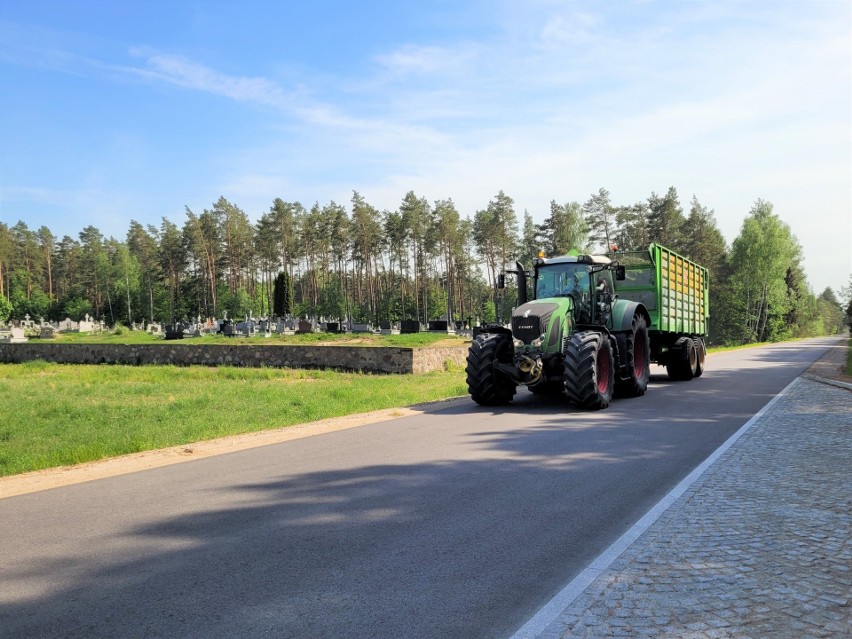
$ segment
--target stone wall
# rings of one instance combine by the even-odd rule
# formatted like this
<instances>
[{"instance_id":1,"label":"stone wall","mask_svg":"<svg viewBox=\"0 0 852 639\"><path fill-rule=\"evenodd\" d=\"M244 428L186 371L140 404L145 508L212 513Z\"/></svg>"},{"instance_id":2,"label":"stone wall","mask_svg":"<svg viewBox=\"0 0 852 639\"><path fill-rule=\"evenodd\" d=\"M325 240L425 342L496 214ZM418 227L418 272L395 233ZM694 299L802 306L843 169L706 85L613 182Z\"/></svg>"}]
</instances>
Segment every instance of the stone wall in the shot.
<instances>
[{"instance_id":1,"label":"stone wall","mask_svg":"<svg viewBox=\"0 0 852 639\"><path fill-rule=\"evenodd\" d=\"M241 345L196 345L173 343L134 345L108 344L49 344L29 342L22 344L0 344L0 362L11 363L39 360L57 363L90 364L119 364L134 365L157 364L216 366L223 365L251 367L326 368L383 373L419 373L445 369L448 363L462 366L467 353L467 347L435 348L406 348L339 346Z\"/></svg>"}]
</instances>

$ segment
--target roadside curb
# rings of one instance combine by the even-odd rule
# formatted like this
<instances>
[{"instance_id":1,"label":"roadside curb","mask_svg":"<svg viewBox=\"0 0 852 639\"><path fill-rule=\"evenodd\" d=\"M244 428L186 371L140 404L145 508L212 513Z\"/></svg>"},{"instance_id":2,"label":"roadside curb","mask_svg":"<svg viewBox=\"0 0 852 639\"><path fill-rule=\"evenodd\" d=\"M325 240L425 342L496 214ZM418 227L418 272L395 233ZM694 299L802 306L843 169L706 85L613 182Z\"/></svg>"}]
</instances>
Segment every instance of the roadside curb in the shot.
<instances>
[{"instance_id":1,"label":"roadside curb","mask_svg":"<svg viewBox=\"0 0 852 639\"><path fill-rule=\"evenodd\" d=\"M820 383L825 384L852 391L852 384L841 381L823 377L816 375L805 373L801 377L808 380Z\"/></svg>"}]
</instances>

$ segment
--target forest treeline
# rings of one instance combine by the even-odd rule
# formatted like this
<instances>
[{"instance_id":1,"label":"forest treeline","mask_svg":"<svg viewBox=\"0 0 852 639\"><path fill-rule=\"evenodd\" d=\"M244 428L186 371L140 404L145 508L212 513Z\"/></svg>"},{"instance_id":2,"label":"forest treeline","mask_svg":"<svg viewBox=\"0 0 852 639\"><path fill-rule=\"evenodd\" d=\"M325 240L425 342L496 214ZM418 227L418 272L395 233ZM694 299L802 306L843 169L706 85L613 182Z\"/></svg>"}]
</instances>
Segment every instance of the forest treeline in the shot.
<instances>
[{"instance_id":1,"label":"forest treeline","mask_svg":"<svg viewBox=\"0 0 852 639\"><path fill-rule=\"evenodd\" d=\"M266 316L276 313L373 322L446 317L467 322L506 321L518 297L514 288L497 289L497 275L518 260L528 267L541 249L550 257L574 248L598 253L615 244L622 250L642 250L655 240L710 269L711 343L744 343L841 332L847 319L837 295L829 287L817 296L809 287L802 264L802 250L787 224L774 214L772 204L758 199L745 217L738 237L728 247L716 223L714 213L693 197L685 211L674 187L632 205L614 205L603 187L583 204L551 202L545 221L537 225L528 211L518 214L513 199L501 191L471 218L462 216L451 199L432 201L409 191L395 211L379 211L354 191L348 208L335 202L310 207L276 198L254 225L244 211L223 197L199 214L187 208L181 224L163 217L159 227L131 220L125 239L108 238L91 225L74 237L57 238L46 226L31 230L23 220L12 226L0 223L0 322L10 318L79 319L88 314L111 325L212 317Z\"/></svg>"}]
</instances>

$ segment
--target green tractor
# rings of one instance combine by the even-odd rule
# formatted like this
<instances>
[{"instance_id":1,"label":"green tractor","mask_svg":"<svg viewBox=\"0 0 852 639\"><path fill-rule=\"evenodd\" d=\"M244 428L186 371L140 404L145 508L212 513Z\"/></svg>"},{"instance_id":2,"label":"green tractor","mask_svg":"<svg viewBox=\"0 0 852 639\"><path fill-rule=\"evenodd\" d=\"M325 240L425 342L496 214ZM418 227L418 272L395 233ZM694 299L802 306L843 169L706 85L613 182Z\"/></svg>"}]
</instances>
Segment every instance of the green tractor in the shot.
<instances>
[{"instance_id":1,"label":"green tractor","mask_svg":"<svg viewBox=\"0 0 852 639\"><path fill-rule=\"evenodd\" d=\"M519 262L512 272L518 279L519 305L512 313L511 329L498 325L485 326L473 339L467 359L466 374L469 393L475 402L486 407L511 402L520 384L537 394L565 394L571 404L584 409L603 409L609 405L614 395L637 398L647 391L652 361L666 365L672 378L685 379L699 376L703 370L704 346L701 336L706 334L706 271L658 245L653 245L636 260L625 255L627 266L606 256L572 254L548 259L537 257L529 274ZM697 327L687 326L679 319L684 310L698 312L695 296L702 295L703 323ZM682 283L684 264L700 270L704 278L686 284ZM662 261L675 257L671 267L673 278L669 295L669 263L661 270ZM527 281L532 275L533 300L528 300ZM677 291L677 265L681 266L681 283ZM677 311L669 298L680 300ZM620 291L635 298L622 299Z\"/></svg>"}]
</instances>

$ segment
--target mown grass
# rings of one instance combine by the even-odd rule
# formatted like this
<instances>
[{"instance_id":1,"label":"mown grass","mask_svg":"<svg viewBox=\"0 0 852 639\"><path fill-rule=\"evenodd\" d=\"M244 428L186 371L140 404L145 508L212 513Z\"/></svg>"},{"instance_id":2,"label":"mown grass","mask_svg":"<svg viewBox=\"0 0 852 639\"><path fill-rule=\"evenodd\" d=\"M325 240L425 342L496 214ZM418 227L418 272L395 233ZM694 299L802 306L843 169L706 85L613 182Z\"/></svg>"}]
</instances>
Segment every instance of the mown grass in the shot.
<instances>
[{"instance_id":1,"label":"mown grass","mask_svg":"<svg viewBox=\"0 0 852 639\"><path fill-rule=\"evenodd\" d=\"M142 367L67 365L34 362L0 366L0 476L59 466L76 464L119 455L373 410L410 405L465 394L464 373L456 369L420 375L377 375L311 370L147 366Z\"/></svg>"}]
</instances>

